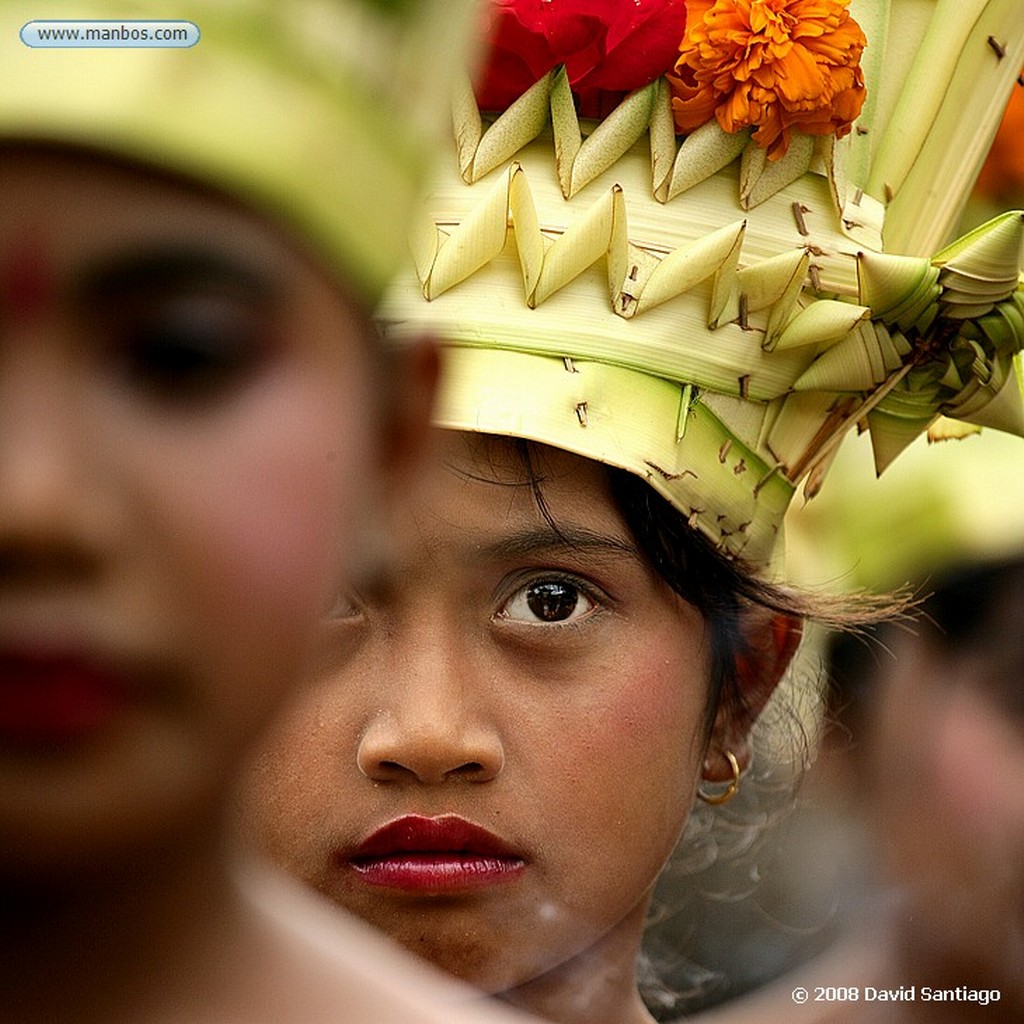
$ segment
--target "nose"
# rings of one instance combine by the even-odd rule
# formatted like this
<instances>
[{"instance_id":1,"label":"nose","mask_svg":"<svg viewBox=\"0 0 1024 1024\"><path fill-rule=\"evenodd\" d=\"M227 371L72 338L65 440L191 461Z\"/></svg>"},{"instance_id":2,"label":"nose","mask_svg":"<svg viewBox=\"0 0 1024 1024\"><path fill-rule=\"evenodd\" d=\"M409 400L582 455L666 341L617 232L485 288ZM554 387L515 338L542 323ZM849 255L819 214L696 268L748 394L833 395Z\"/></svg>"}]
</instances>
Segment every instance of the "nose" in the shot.
<instances>
[{"instance_id":1,"label":"nose","mask_svg":"<svg viewBox=\"0 0 1024 1024\"><path fill-rule=\"evenodd\" d=\"M81 573L90 559L102 515L101 503L84 483L92 461L89 440L80 414L81 402L69 374L47 355L45 345L36 346L32 337L20 344L5 346L0 338L0 568L7 581L20 573Z\"/></svg>"},{"instance_id":2,"label":"nose","mask_svg":"<svg viewBox=\"0 0 1024 1024\"><path fill-rule=\"evenodd\" d=\"M364 776L376 782L414 782L425 785L459 782L483 783L496 779L503 771L505 756L498 725L487 712L486 692L459 651L458 645L436 636L421 643L408 645L389 663L396 667L383 701L362 734L357 751L357 764Z\"/></svg>"}]
</instances>

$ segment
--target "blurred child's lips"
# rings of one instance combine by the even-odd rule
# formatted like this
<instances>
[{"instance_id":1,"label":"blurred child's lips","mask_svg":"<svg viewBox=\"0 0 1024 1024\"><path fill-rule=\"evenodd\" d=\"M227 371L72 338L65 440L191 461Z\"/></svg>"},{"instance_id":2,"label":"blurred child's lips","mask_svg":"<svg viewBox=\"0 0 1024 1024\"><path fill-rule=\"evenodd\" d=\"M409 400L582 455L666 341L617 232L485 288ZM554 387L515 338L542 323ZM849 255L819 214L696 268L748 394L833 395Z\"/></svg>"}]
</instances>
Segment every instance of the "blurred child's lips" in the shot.
<instances>
[{"instance_id":1,"label":"blurred child's lips","mask_svg":"<svg viewBox=\"0 0 1024 1024\"><path fill-rule=\"evenodd\" d=\"M0 649L0 742L25 745L66 743L87 738L105 727L129 702L132 689L130 681L122 672L80 652L8 647Z\"/></svg>"}]
</instances>

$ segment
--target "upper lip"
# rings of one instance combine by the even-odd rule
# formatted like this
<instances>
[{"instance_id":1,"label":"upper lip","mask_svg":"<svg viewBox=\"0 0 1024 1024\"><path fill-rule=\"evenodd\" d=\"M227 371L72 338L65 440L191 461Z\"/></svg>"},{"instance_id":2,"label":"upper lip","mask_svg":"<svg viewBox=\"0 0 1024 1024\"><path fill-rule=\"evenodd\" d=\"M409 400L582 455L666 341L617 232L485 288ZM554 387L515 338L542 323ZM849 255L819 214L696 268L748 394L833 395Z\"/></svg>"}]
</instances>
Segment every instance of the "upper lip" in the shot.
<instances>
[{"instance_id":1,"label":"upper lip","mask_svg":"<svg viewBox=\"0 0 1024 1024\"><path fill-rule=\"evenodd\" d=\"M118 654L111 647L77 636L60 637L38 636L8 637L0 633L0 658L10 665L31 670L62 666L75 666L94 673L112 676L124 676L129 674L129 665L132 659L127 653Z\"/></svg>"},{"instance_id":2,"label":"upper lip","mask_svg":"<svg viewBox=\"0 0 1024 1024\"><path fill-rule=\"evenodd\" d=\"M63 671L74 671L97 682L101 681L111 686L123 680L124 672L91 653L69 647L49 647L26 645L17 647L0 645L0 665L7 670L3 673L3 679L38 676Z\"/></svg>"},{"instance_id":3,"label":"upper lip","mask_svg":"<svg viewBox=\"0 0 1024 1024\"><path fill-rule=\"evenodd\" d=\"M492 857L522 859L522 855L503 840L486 829L457 815L430 817L415 815L404 815L386 824L372 833L360 843L353 853L351 859L368 859L385 857L405 853L456 853Z\"/></svg>"},{"instance_id":4,"label":"upper lip","mask_svg":"<svg viewBox=\"0 0 1024 1024\"><path fill-rule=\"evenodd\" d=\"M12 638L0 631L0 683L13 690L24 690L47 685L61 678L77 680L82 685L105 691L119 699L132 698L151 685L161 675L158 664L140 654L91 641L80 636L56 637L23 636Z\"/></svg>"},{"instance_id":5,"label":"upper lip","mask_svg":"<svg viewBox=\"0 0 1024 1024\"><path fill-rule=\"evenodd\" d=\"M47 743L66 740L87 734L104 727L133 698L134 682L117 668L106 664L75 649L0 648L0 729L6 742Z\"/></svg>"}]
</instances>

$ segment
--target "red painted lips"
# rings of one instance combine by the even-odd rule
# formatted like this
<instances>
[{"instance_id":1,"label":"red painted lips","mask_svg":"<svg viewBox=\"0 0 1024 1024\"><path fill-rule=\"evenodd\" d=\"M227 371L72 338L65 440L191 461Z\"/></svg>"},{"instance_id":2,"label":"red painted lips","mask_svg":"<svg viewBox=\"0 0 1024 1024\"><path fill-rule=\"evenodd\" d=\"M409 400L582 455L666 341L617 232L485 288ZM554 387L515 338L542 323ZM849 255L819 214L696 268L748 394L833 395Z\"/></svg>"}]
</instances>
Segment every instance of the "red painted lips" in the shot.
<instances>
[{"instance_id":1,"label":"red painted lips","mask_svg":"<svg viewBox=\"0 0 1024 1024\"><path fill-rule=\"evenodd\" d=\"M523 873L526 863L522 856L489 831L453 814L431 818L408 814L393 821L373 833L346 859L358 876L369 885L430 894L456 893L510 881Z\"/></svg>"},{"instance_id":2,"label":"red painted lips","mask_svg":"<svg viewBox=\"0 0 1024 1024\"><path fill-rule=\"evenodd\" d=\"M106 724L123 706L127 698L124 682L118 675L75 655L49 654L0 649L0 740L21 744L68 742L83 738Z\"/></svg>"}]
</instances>

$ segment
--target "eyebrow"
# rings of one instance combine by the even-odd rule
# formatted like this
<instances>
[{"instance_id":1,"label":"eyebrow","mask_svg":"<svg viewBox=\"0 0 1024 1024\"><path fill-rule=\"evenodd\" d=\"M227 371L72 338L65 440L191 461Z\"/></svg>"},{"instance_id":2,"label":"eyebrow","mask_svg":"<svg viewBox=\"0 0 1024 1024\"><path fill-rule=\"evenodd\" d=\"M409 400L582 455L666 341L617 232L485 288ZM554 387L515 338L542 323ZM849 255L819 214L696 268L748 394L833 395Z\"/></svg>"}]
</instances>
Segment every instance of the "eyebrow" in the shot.
<instances>
[{"instance_id":1,"label":"eyebrow","mask_svg":"<svg viewBox=\"0 0 1024 1024\"><path fill-rule=\"evenodd\" d=\"M276 289L270 275L244 260L217 250L204 247L171 245L141 248L117 255L99 264L84 275L75 288L76 299L85 303L107 303L130 297L198 287L214 287L228 289L252 300L266 302L273 299Z\"/></svg>"},{"instance_id":2,"label":"eyebrow","mask_svg":"<svg viewBox=\"0 0 1024 1024\"><path fill-rule=\"evenodd\" d=\"M608 555L625 556L639 562L643 559L635 544L624 538L597 532L584 527L569 524L556 527L549 526L522 530L475 549L474 558L478 560L503 559L557 552L576 551L602 553Z\"/></svg>"}]
</instances>

